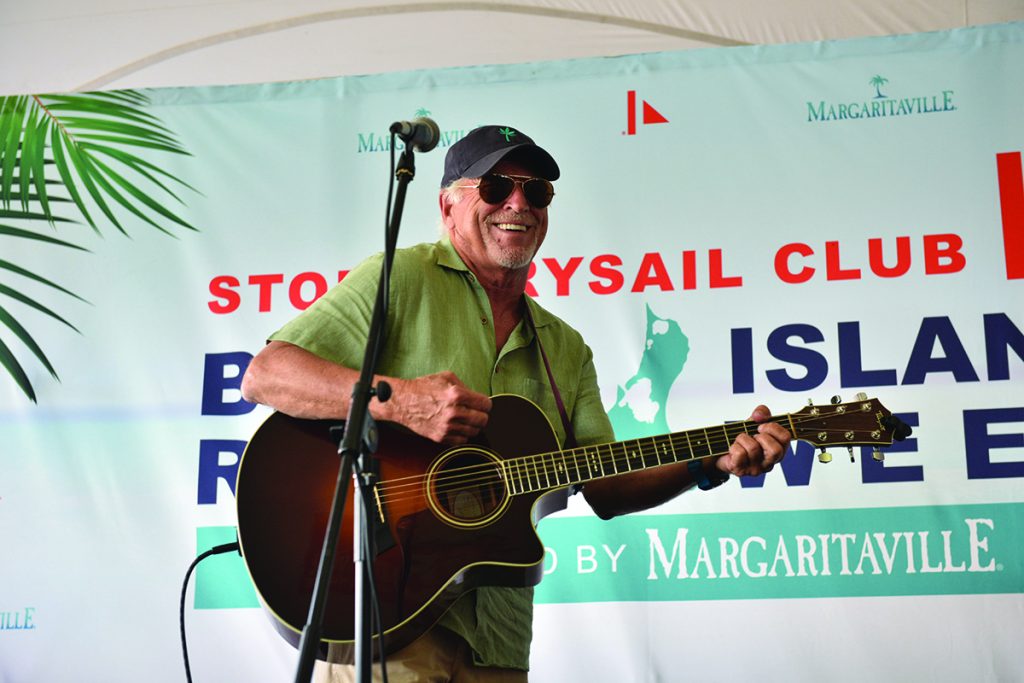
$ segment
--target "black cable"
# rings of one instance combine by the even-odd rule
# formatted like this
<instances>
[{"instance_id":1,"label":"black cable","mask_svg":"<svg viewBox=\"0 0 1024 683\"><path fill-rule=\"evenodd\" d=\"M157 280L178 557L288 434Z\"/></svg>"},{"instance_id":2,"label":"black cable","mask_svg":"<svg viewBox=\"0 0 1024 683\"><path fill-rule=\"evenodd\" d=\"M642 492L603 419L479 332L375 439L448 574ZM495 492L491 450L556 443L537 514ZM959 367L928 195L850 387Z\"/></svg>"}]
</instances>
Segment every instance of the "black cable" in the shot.
<instances>
[{"instance_id":1,"label":"black cable","mask_svg":"<svg viewBox=\"0 0 1024 683\"><path fill-rule=\"evenodd\" d=\"M182 648L186 675L186 680L190 683L192 682L187 647L184 616L185 612L185 604L187 588L190 576L197 565L203 560L213 555L234 551L240 552L240 546L238 542L236 542L215 546L204 552L194 559L186 573L181 592L179 617Z\"/></svg>"}]
</instances>

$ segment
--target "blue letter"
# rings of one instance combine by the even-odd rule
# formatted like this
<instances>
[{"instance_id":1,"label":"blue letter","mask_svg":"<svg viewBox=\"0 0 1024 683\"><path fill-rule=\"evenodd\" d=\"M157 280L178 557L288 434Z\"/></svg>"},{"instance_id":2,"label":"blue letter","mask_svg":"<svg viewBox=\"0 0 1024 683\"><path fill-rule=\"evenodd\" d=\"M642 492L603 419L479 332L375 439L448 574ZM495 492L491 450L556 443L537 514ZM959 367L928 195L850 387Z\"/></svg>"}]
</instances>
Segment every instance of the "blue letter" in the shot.
<instances>
[{"instance_id":1,"label":"blue letter","mask_svg":"<svg viewBox=\"0 0 1024 683\"><path fill-rule=\"evenodd\" d=\"M734 394L743 393L750 393L754 392L752 348L752 330L748 328L731 329L733 388Z\"/></svg>"},{"instance_id":2,"label":"blue letter","mask_svg":"<svg viewBox=\"0 0 1024 683\"><path fill-rule=\"evenodd\" d=\"M861 452L861 459L862 479L863 483L880 483L924 480L922 466L891 466L873 459L871 447L862 447ZM903 441L898 441L883 450L887 456L892 453L917 452L917 440L913 438L908 438ZM915 413L899 413L898 417L911 427L917 427L919 423L919 415Z\"/></svg>"},{"instance_id":3,"label":"blue letter","mask_svg":"<svg viewBox=\"0 0 1024 683\"><path fill-rule=\"evenodd\" d=\"M250 353L243 352L233 352L218 354L205 354L201 415L241 415L253 411L255 404L242 400L240 390L242 377L253 357ZM225 399L225 391L237 392L237 399L229 401ZM228 375L227 368L233 368L232 372Z\"/></svg>"},{"instance_id":4,"label":"blue letter","mask_svg":"<svg viewBox=\"0 0 1024 683\"><path fill-rule=\"evenodd\" d=\"M217 479L224 479L228 484L234 496L238 468L241 457L246 445L246 441L234 440L201 440L198 477L198 504L215 504L217 500ZM220 453L233 453L236 457L234 463L227 465L219 465Z\"/></svg>"},{"instance_id":5,"label":"blue letter","mask_svg":"<svg viewBox=\"0 0 1024 683\"><path fill-rule=\"evenodd\" d=\"M989 456L991 450L998 448L1024 448L1024 434L990 434L986 427L991 423L1024 422L1024 408L1002 408L998 409L965 410L963 414L968 479L982 479L1024 477L1024 461L999 462L993 463Z\"/></svg>"},{"instance_id":6,"label":"blue letter","mask_svg":"<svg viewBox=\"0 0 1024 683\"><path fill-rule=\"evenodd\" d=\"M897 384L897 374L895 369L875 370L863 370L859 322L840 322L838 326L838 334L841 387L889 386Z\"/></svg>"},{"instance_id":7,"label":"blue letter","mask_svg":"<svg viewBox=\"0 0 1024 683\"><path fill-rule=\"evenodd\" d=\"M988 376L988 380L1005 380L1010 378L1008 353L1006 348L1012 348L1020 359L1024 360L1024 333L1014 325L1006 314L985 314L984 323Z\"/></svg>"},{"instance_id":8,"label":"blue letter","mask_svg":"<svg viewBox=\"0 0 1024 683\"><path fill-rule=\"evenodd\" d=\"M952 372L956 382L979 381L978 376L972 365L960 340L948 317L932 317L923 319L903 379L903 384L923 384L928 373L937 372ZM938 358L930 357L936 339L946 355Z\"/></svg>"},{"instance_id":9,"label":"blue letter","mask_svg":"<svg viewBox=\"0 0 1024 683\"><path fill-rule=\"evenodd\" d=\"M769 381L775 388L786 391L806 391L818 387L825 381L828 371L828 364L824 356L814 350L788 345L789 337L795 336L806 342L819 342L824 340L822 333L814 326L803 324L784 325L773 331L767 340L768 349L772 356L779 360L800 365L808 371L803 378L792 378L785 369L767 370L766 375Z\"/></svg>"}]
</instances>

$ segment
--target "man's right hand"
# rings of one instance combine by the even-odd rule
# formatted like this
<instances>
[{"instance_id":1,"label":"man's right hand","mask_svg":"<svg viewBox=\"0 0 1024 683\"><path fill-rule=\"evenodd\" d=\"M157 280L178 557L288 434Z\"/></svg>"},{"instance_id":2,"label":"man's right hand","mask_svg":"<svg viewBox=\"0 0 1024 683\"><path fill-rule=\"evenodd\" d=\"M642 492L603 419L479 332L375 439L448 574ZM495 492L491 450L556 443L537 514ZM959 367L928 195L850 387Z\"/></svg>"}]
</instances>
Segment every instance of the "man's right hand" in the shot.
<instances>
[{"instance_id":1,"label":"man's right hand","mask_svg":"<svg viewBox=\"0 0 1024 683\"><path fill-rule=\"evenodd\" d=\"M489 397L471 390L452 372L446 371L413 379L387 380L392 384L393 392L388 409L390 419L433 441L447 445L464 444L486 425L492 402Z\"/></svg>"},{"instance_id":2,"label":"man's right hand","mask_svg":"<svg viewBox=\"0 0 1024 683\"><path fill-rule=\"evenodd\" d=\"M333 363L286 342L272 341L259 352L250 364L242 382L242 394L246 400L262 403L292 416L309 419L343 418L347 415L353 386L359 375L358 371ZM374 383L382 379L390 383L393 389L392 397L385 403L371 401L370 409L375 418L401 424L420 435L446 445L462 444L475 435L486 425L492 401L486 396L470 390L454 373L446 371L413 379L374 376Z\"/></svg>"}]
</instances>

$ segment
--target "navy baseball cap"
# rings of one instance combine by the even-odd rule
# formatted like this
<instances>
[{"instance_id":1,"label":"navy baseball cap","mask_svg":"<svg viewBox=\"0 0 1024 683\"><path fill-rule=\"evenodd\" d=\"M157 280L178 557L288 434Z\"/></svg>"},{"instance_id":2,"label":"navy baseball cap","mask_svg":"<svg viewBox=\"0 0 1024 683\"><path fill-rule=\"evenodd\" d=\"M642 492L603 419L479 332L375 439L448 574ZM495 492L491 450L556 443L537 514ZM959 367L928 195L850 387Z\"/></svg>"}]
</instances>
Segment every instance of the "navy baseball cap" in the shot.
<instances>
[{"instance_id":1,"label":"navy baseball cap","mask_svg":"<svg viewBox=\"0 0 1024 683\"><path fill-rule=\"evenodd\" d=\"M451 146L447 151L441 187L445 187L455 180L461 178L477 178L483 176L502 160L511 155L515 160L524 162L538 176L551 181L558 179L560 174L559 168L551 155L524 133L508 126L489 125L476 128Z\"/></svg>"}]
</instances>

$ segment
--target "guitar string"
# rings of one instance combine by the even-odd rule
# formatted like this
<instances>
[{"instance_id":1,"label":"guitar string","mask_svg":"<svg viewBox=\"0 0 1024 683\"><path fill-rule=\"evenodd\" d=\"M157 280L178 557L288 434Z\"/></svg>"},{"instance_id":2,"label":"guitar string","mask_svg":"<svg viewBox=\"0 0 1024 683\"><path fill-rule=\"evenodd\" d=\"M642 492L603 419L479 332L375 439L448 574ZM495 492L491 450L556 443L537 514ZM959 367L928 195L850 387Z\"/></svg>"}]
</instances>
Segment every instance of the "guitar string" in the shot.
<instances>
[{"instance_id":1,"label":"guitar string","mask_svg":"<svg viewBox=\"0 0 1024 683\"><path fill-rule=\"evenodd\" d=\"M681 442L683 437L693 432L705 432L706 443L698 443L702 447L716 446L724 440L722 436L707 434L707 429L716 430L723 428L728 435L727 445L731 445L733 439L741 433L749 433L755 430L757 423L748 421L741 423L733 423L716 427L622 441L537 454L508 459L500 462L533 469L533 474L547 475L556 474L567 458L578 464L582 455L585 463L592 461L587 451L607 450L609 458L601 454L598 462L602 464L612 463L627 455L626 444L635 443L641 452L640 457L657 456L658 448L663 450L666 444L674 449L673 439ZM438 482L454 481L474 476L474 472L491 472L501 467L497 462L490 460L484 462L451 469L434 480ZM409 480L408 486L419 486L427 476L418 474L407 477L388 480L392 490L397 490L403 486L400 482ZM711 457L714 453L694 454L681 459L676 456L672 463L697 458ZM826 429L821 431L836 433L850 431L842 429ZM539 469L536 463L545 463L544 467ZM799 419L794 422L805 422L809 419ZM613 474L619 473L616 469Z\"/></svg>"},{"instance_id":2,"label":"guitar string","mask_svg":"<svg viewBox=\"0 0 1024 683\"><path fill-rule=\"evenodd\" d=\"M711 457L728 451L733 439L741 433L748 433L760 423L746 422L669 434L553 452L528 455L502 461L527 472L512 473L521 483L525 480L530 486L529 491L552 487L550 482L553 476L557 486L574 483L570 480L560 481L559 475L565 468L567 458L571 460L575 469L588 471L589 479L625 473L640 468L630 467L625 444L632 442L637 445L643 468L647 468L661 464L671 464L699 458ZM481 463L455 468L434 477L436 491L443 492L467 488L464 484L487 484L503 481L500 465L492 460ZM673 438L681 442L681 437L693 432L704 432L708 442L699 445L707 448L726 447L721 451L710 451L706 454L692 454L685 458L674 457L671 462L661 463L658 453L666 444L674 450ZM392 497L411 487L420 489L428 475L414 475L387 481L384 485ZM716 431L721 428L728 436L728 440L718 435L707 435L707 429ZM819 415L795 420L800 423L820 419ZM850 431L842 428L819 430L826 432L837 433ZM597 452L599 456L595 462L588 450ZM620 471L615 465L620 460L625 470ZM480 479L477 474L488 474L487 479ZM608 472L605 466L612 464L612 473ZM593 476L595 468L603 474ZM534 487L530 480L536 481L540 486ZM600 454L603 446L608 456ZM646 462L652 458L659 462ZM580 455L584 459L581 466Z\"/></svg>"},{"instance_id":3,"label":"guitar string","mask_svg":"<svg viewBox=\"0 0 1024 683\"><path fill-rule=\"evenodd\" d=\"M531 455L501 461L508 466L509 474L519 482L521 491L512 491L513 495L567 485L574 482L565 474L575 468L578 474L586 472L585 480L624 473L632 470L714 456L728 452L733 439L740 434L755 431L759 423L745 421L669 434ZM504 482L503 468L495 460L454 468L434 477L434 490L441 494ZM429 475L423 474L390 480L380 485L381 502L398 502L412 488L417 496L422 496L422 485ZM666 454L666 445L675 452L673 438L681 443L684 436L704 434L705 440L699 447L709 449L709 453L703 455L691 452L684 459L672 454L670 462L662 462L659 453ZM769 421L786 422L790 417L795 425L845 413L833 411L815 416L786 415L770 417ZM637 451L642 467L630 467L629 454ZM845 433L851 430L826 428L818 431L829 433ZM707 433L722 429L725 436ZM638 446L632 451L625 446L631 442ZM513 466L520 471L511 472ZM594 476L594 470L602 473ZM615 466L621 462L622 468Z\"/></svg>"},{"instance_id":4,"label":"guitar string","mask_svg":"<svg viewBox=\"0 0 1024 683\"><path fill-rule=\"evenodd\" d=\"M537 454L501 461L509 467L511 477L520 483L520 491L512 491L513 495L562 486L581 481L626 473L632 471L719 455L728 452L732 442L719 437L710 440L702 448L714 449L705 454L695 453L684 458L673 456L666 463L660 456L666 454L665 445L674 448L670 436L634 440L638 448L631 450L621 447L615 450L609 443L577 449L584 452L576 456L576 450ZM487 462L451 469L433 478L435 492L446 493L499 483L507 479L500 464L494 461ZM423 495L420 490L429 475L415 475L405 478L390 480L381 485L381 497L389 501L398 500L409 488L416 489L416 495ZM573 478L564 474L576 468L578 475L585 471L588 476ZM597 458L589 457L586 450L595 451ZM640 467L633 466L637 457L642 461ZM823 431L845 432L841 429ZM604 445L606 454L600 453Z\"/></svg>"},{"instance_id":5,"label":"guitar string","mask_svg":"<svg viewBox=\"0 0 1024 683\"><path fill-rule=\"evenodd\" d=\"M532 492L548 490L586 481L664 465L676 464L690 460L723 455L728 452L730 444L710 444L711 451L705 454L665 461L659 460L655 448L641 447L635 458L642 460L641 467L627 465L624 453L609 453L607 457L602 455L595 465L581 463L576 458L569 469L577 469L577 464L581 476L566 477L563 468L545 463L541 458L557 456L558 454L539 454L516 459L535 461L518 465L519 472L510 472L511 476L506 476L498 463L493 462L459 468L443 475L434 477L433 491L439 495L478 490L487 486L500 486L514 496ZM381 483L380 496L382 503L391 503L409 499L423 497L423 485L430 477L420 474L414 483L395 485L391 482ZM519 484L507 485L510 479ZM609 464L621 463L617 469Z\"/></svg>"}]
</instances>

